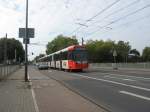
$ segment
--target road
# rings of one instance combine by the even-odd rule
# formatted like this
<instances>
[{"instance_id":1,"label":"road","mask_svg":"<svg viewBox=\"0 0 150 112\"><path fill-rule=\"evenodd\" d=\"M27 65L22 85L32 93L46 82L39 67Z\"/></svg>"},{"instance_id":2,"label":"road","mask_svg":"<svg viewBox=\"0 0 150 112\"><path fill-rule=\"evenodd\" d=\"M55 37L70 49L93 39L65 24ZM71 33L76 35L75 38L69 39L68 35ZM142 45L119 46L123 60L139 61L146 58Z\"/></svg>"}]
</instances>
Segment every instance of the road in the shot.
<instances>
[{"instance_id":1,"label":"road","mask_svg":"<svg viewBox=\"0 0 150 112\"><path fill-rule=\"evenodd\" d=\"M48 69L50 70L42 70L41 73L47 76L55 79L64 84L71 89L76 92L95 103L103 107L112 112L150 112L150 71L136 70L115 70L96 68L89 68L91 69L85 71L81 73L82 72L67 72L56 70Z\"/></svg>"}]
</instances>

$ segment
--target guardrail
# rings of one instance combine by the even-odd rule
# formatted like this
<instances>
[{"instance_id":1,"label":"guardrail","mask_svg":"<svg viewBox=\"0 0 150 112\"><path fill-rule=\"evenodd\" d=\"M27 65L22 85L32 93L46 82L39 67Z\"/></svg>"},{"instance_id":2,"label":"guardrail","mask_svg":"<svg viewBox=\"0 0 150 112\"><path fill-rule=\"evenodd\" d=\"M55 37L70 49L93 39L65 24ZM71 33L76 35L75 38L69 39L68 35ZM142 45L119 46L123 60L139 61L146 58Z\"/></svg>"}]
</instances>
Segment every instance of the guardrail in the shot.
<instances>
[{"instance_id":1,"label":"guardrail","mask_svg":"<svg viewBox=\"0 0 150 112\"><path fill-rule=\"evenodd\" d=\"M4 79L12 73L16 71L16 70L20 68L20 65L0 65L0 80Z\"/></svg>"},{"instance_id":2,"label":"guardrail","mask_svg":"<svg viewBox=\"0 0 150 112\"><path fill-rule=\"evenodd\" d=\"M147 63L117 63L116 65L113 63L92 63L90 64L92 68L93 67L112 67L113 68L115 66L119 68L133 68L146 69L150 69L150 62L145 62Z\"/></svg>"}]
</instances>

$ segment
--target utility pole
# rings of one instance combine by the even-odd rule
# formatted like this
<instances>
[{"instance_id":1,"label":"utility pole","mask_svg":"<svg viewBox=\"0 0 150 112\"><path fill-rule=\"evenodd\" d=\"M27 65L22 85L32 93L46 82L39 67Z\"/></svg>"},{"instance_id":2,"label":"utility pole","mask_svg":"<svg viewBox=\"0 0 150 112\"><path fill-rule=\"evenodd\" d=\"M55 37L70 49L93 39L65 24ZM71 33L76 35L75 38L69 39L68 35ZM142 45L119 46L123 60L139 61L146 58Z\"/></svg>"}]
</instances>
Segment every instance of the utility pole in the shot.
<instances>
[{"instance_id":1,"label":"utility pole","mask_svg":"<svg viewBox=\"0 0 150 112\"><path fill-rule=\"evenodd\" d=\"M28 35L28 0L26 0L26 21L25 34L25 82L29 81L28 80L28 47L27 43Z\"/></svg>"}]
</instances>

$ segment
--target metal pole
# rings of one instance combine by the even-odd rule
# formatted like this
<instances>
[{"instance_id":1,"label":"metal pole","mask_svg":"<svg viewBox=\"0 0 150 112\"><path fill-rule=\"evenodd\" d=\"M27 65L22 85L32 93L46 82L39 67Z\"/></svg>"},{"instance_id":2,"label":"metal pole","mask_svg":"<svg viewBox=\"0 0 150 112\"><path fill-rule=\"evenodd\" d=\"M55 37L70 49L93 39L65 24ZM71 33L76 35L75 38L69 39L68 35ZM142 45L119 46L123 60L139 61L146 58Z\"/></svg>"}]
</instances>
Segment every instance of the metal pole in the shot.
<instances>
[{"instance_id":1,"label":"metal pole","mask_svg":"<svg viewBox=\"0 0 150 112\"><path fill-rule=\"evenodd\" d=\"M25 30L26 28L25 32L26 30L25 35L25 80L27 83L28 79L28 48L27 43L28 33L28 29L27 31L28 27L28 0L26 0L26 26Z\"/></svg>"},{"instance_id":2,"label":"metal pole","mask_svg":"<svg viewBox=\"0 0 150 112\"><path fill-rule=\"evenodd\" d=\"M4 55L4 67L5 75L8 75L7 70L7 34L6 32L5 42Z\"/></svg>"},{"instance_id":3,"label":"metal pole","mask_svg":"<svg viewBox=\"0 0 150 112\"><path fill-rule=\"evenodd\" d=\"M82 47L84 44L84 40L82 36Z\"/></svg>"},{"instance_id":4,"label":"metal pole","mask_svg":"<svg viewBox=\"0 0 150 112\"><path fill-rule=\"evenodd\" d=\"M114 63L116 63L116 56L114 56Z\"/></svg>"},{"instance_id":5,"label":"metal pole","mask_svg":"<svg viewBox=\"0 0 150 112\"><path fill-rule=\"evenodd\" d=\"M6 32L5 42L4 55L4 64L7 65L7 34Z\"/></svg>"},{"instance_id":6,"label":"metal pole","mask_svg":"<svg viewBox=\"0 0 150 112\"><path fill-rule=\"evenodd\" d=\"M119 69L117 67L117 63L116 59L117 53L115 49L114 49L113 53L114 61L114 65L113 69Z\"/></svg>"},{"instance_id":7,"label":"metal pole","mask_svg":"<svg viewBox=\"0 0 150 112\"><path fill-rule=\"evenodd\" d=\"M16 53L17 53L15 48L15 63L17 62L17 54Z\"/></svg>"}]
</instances>

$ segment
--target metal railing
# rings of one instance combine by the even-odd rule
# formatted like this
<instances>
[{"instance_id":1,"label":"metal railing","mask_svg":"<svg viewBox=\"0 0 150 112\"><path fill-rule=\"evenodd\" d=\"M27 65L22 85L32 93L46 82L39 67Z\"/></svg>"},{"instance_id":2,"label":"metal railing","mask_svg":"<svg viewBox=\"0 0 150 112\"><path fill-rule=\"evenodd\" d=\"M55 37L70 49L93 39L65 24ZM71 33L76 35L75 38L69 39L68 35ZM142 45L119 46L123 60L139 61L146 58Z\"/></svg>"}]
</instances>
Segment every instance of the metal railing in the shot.
<instances>
[{"instance_id":1,"label":"metal railing","mask_svg":"<svg viewBox=\"0 0 150 112\"><path fill-rule=\"evenodd\" d=\"M147 62L143 63L117 63L116 66L119 68L132 68L145 69L150 69L150 62ZM112 67L112 69L115 65L114 63L91 63L90 66L93 67Z\"/></svg>"},{"instance_id":2,"label":"metal railing","mask_svg":"<svg viewBox=\"0 0 150 112\"><path fill-rule=\"evenodd\" d=\"M16 70L20 68L20 65L0 65L0 80L4 79L12 73L16 71Z\"/></svg>"}]
</instances>

